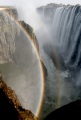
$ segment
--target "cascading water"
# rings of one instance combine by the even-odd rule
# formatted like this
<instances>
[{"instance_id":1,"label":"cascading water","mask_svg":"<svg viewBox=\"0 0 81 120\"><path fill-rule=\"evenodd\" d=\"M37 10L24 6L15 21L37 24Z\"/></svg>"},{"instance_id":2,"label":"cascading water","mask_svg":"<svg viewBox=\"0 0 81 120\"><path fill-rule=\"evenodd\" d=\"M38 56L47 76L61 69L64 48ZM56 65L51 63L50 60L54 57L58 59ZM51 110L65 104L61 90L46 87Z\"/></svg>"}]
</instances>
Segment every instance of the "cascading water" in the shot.
<instances>
[{"instance_id":1,"label":"cascading water","mask_svg":"<svg viewBox=\"0 0 81 120\"><path fill-rule=\"evenodd\" d=\"M63 105L79 99L81 99L81 6L78 5L74 6L66 5L68 6L53 4L49 4L49 5L38 8L37 11L39 14L42 20L44 26L48 34L47 35L43 29L36 32L36 35L39 41L40 46L40 53L44 64L47 69L47 74L45 82L45 102L44 111L47 114L52 110L57 108ZM41 43L41 38L43 39ZM48 39L49 36L49 41Z\"/></svg>"}]
</instances>

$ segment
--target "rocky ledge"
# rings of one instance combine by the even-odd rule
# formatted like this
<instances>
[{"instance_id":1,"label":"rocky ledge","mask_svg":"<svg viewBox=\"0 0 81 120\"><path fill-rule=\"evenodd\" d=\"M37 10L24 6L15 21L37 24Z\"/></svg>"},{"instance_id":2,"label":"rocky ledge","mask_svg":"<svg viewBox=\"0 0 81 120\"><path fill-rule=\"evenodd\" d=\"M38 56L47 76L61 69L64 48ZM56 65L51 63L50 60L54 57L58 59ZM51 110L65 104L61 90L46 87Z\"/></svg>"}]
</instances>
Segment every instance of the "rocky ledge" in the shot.
<instances>
[{"instance_id":1,"label":"rocky ledge","mask_svg":"<svg viewBox=\"0 0 81 120\"><path fill-rule=\"evenodd\" d=\"M34 44L38 51L39 49L38 41L34 33L34 31L32 27L28 24L23 21L19 21L22 26L27 32Z\"/></svg>"},{"instance_id":2,"label":"rocky ledge","mask_svg":"<svg viewBox=\"0 0 81 120\"><path fill-rule=\"evenodd\" d=\"M27 110L26 110L23 108L22 107L20 102L17 97L15 93L11 88L7 86L5 82L3 81L1 75L0 77L0 119L3 120L7 120L5 119L10 120L38 120L31 111Z\"/></svg>"}]
</instances>

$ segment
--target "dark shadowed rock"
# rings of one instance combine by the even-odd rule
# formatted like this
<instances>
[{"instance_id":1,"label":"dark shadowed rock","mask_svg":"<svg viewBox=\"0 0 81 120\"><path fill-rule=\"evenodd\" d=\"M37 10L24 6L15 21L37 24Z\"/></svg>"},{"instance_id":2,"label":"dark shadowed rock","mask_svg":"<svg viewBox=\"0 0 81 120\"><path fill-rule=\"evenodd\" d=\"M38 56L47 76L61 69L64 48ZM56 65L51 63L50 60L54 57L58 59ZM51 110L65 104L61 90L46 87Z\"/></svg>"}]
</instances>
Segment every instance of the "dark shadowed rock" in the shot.
<instances>
[{"instance_id":1,"label":"dark shadowed rock","mask_svg":"<svg viewBox=\"0 0 81 120\"><path fill-rule=\"evenodd\" d=\"M73 119L80 120L81 118L81 100L80 100L73 102L58 109L49 114L44 120L60 120L58 119L64 120L68 119L68 120L72 119L73 120Z\"/></svg>"}]
</instances>

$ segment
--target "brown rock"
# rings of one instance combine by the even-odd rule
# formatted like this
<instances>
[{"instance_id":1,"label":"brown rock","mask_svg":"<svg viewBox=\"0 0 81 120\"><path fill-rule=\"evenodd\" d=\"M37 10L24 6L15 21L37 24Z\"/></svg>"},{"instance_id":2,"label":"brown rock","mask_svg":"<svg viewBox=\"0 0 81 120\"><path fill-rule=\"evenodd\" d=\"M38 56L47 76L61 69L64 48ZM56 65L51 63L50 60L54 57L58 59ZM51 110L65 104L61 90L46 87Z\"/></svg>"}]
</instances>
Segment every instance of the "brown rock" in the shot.
<instances>
[{"instance_id":1,"label":"brown rock","mask_svg":"<svg viewBox=\"0 0 81 120\"><path fill-rule=\"evenodd\" d=\"M9 87L8 87L2 79L2 77L0 77L0 119L3 120L7 119L10 120L38 120L31 111L23 109L20 102L19 101L14 91Z\"/></svg>"}]
</instances>

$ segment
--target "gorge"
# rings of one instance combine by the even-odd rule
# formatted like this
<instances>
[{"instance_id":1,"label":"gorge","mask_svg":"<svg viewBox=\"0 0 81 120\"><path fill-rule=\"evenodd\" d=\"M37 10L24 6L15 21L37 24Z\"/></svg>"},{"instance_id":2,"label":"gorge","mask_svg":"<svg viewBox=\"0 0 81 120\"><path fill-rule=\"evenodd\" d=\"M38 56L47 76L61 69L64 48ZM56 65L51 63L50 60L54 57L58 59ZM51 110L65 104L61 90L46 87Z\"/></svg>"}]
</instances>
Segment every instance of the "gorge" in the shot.
<instances>
[{"instance_id":1,"label":"gorge","mask_svg":"<svg viewBox=\"0 0 81 120\"><path fill-rule=\"evenodd\" d=\"M79 5L71 6L73 5L52 4L52 3L45 6L44 6L37 8L37 11L43 24L44 29L40 28L37 32L36 30L36 35L40 45L39 46L41 56L44 64L47 69L47 75L45 81L45 96L44 107L43 112L47 114L45 116L49 113L54 110L73 101L81 99L81 47L81 6Z\"/></svg>"}]
</instances>

